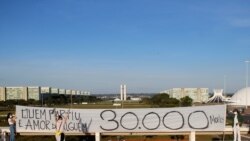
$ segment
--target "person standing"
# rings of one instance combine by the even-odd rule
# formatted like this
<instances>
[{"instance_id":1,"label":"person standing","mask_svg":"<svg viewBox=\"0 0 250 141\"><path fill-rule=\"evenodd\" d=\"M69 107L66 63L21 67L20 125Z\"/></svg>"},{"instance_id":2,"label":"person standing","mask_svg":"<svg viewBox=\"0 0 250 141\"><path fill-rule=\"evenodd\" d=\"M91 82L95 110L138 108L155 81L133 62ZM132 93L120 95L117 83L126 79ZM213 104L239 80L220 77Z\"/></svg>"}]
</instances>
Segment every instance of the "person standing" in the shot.
<instances>
[{"instance_id":1,"label":"person standing","mask_svg":"<svg viewBox=\"0 0 250 141\"><path fill-rule=\"evenodd\" d=\"M56 141L65 141L64 126L66 123L69 115L67 113L66 116L58 115L56 118L56 131L55 135Z\"/></svg>"},{"instance_id":2,"label":"person standing","mask_svg":"<svg viewBox=\"0 0 250 141\"><path fill-rule=\"evenodd\" d=\"M234 115L234 118L233 133L234 131L234 141L241 141L240 128L238 120L238 113L236 110L234 113L235 117Z\"/></svg>"},{"instance_id":3,"label":"person standing","mask_svg":"<svg viewBox=\"0 0 250 141\"><path fill-rule=\"evenodd\" d=\"M15 136L16 130L15 126L16 120L15 114L14 116L12 113L8 113L7 116L8 123L10 128L10 141L15 141Z\"/></svg>"}]
</instances>

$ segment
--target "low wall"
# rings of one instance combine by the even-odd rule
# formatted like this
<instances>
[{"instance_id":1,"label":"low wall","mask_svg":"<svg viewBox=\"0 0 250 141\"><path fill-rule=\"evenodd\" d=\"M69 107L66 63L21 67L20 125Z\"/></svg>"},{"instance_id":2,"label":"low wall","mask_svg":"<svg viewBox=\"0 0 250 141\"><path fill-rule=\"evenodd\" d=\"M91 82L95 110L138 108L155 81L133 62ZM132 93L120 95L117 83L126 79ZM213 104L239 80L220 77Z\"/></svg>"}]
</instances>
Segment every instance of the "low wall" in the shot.
<instances>
[{"instance_id":1,"label":"low wall","mask_svg":"<svg viewBox=\"0 0 250 141\"><path fill-rule=\"evenodd\" d=\"M106 135L113 136L118 136L139 135L179 135L189 135L190 139L188 140L193 141L195 141L195 136L198 135L220 135L233 134L233 129L231 126L227 126L224 131L220 132L216 131L208 131L190 132L130 132L132 133L126 132L106 132L98 133L100 132L94 133L64 133L68 136L79 136L92 135L96 137L96 141L100 141L101 136L103 135L108 136ZM52 132L21 132L17 133L20 134L22 136L54 136L54 133ZM9 128L7 127L0 127L1 139L4 141L6 140L6 134L10 133L9 132ZM240 130L242 135L247 134L248 134L249 130L249 127L241 127Z\"/></svg>"}]
</instances>

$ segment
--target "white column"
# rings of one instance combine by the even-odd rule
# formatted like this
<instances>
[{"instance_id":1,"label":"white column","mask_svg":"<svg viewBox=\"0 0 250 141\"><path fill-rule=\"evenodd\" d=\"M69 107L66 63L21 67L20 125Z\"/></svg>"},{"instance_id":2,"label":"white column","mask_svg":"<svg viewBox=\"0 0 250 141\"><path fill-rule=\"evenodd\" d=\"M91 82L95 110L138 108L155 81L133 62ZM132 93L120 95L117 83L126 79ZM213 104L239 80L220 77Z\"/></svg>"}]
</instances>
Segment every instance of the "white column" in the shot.
<instances>
[{"instance_id":1,"label":"white column","mask_svg":"<svg viewBox=\"0 0 250 141\"><path fill-rule=\"evenodd\" d=\"M126 102L127 98L126 89L126 85L123 85L124 87L123 91L124 89L123 93L124 95L124 99Z\"/></svg>"},{"instance_id":2,"label":"white column","mask_svg":"<svg viewBox=\"0 0 250 141\"><path fill-rule=\"evenodd\" d=\"M6 132L4 131L2 131L1 136L1 141L6 141Z\"/></svg>"},{"instance_id":3,"label":"white column","mask_svg":"<svg viewBox=\"0 0 250 141\"><path fill-rule=\"evenodd\" d=\"M96 132L95 135L95 141L100 141L100 132Z\"/></svg>"},{"instance_id":4,"label":"white column","mask_svg":"<svg viewBox=\"0 0 250 141\"><path fill-rule=\"evenodd\" d=\"M224 94L223 96L227 97L226 96L226 75L224 75L224 92L223 90Z\"/></svg>"},{"instance_id":5,"label":"white column","mask_svg":"<svg viewBox=\"0 0 250 141\"><path fill-rule=\"evenodd\" d=\"M189 137L189 141L195 141L196 140L195 137L195 131L191 131Z\"/></svg>"},{"instance_id":6,"label":"white column","mask_svg":"<svg viewBox=\"0 0 250 141\"><path fill-rule=\"evenodd\" d=\"M248 105L248 90L247 92L248 84L248 65L249 61L245 61L246 65L246 109Z\"/></svg>"},{"instance_id":7,"label":"white column","mask_svg":"<svg viewBox=\"0 0 250 141\"><path fill-rule=\"evenodd\" d=\"M123 85L120 85L120 99L123 100Z\"/></svg>"}]
</instances>

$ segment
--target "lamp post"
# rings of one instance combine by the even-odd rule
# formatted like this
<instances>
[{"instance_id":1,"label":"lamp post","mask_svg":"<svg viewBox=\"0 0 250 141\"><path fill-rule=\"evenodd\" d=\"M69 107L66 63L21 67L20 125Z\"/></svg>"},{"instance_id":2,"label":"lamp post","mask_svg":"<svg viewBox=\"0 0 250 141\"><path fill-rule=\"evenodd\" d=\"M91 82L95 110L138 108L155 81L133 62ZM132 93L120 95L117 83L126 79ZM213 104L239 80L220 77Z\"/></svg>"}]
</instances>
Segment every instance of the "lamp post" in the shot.
<instances>
[{"instance_id":1,"label":"lamp post","mask_svg":"<svg viewBox=\"0 0 250 141\"><path fill-rule=\"evenodd\" d=\"M224 96L226 96L226 75L224 75L224 91L223 89L224 93Z\"/></svg>"},{"instance_id":2,"label":"lamp post","mask_svg":"<svg viewBox=\"0 0 250 141\"><path fill-rule=\"evenodd\" d=\"M70 96L71 100L71 109L72 107L72 91L71 94L71 98Z\"/></svg>"},{"instance_id":3,"label":"lamp post","mask_svg":"<svg viewBox=\"0 0 250 141\"><path fill-rule=\"evenodd\" d=\"M43 92L42 94L42 108L43 106Z\"/></svg>"},{"instance_id":4,"label":"lamp post","mask_svg":"<svg viewBox=\"0 0 250 141\"><path fill-rule=\"evenodd\" d=\"M250 61L246 60L248 61L245 61L246 65L246 110L247 108L248 104L247 106L248 98L248 94L247 96L248 92L248 89L247 91L248 85L248 64Z\"/></svg>"}]
</instances>

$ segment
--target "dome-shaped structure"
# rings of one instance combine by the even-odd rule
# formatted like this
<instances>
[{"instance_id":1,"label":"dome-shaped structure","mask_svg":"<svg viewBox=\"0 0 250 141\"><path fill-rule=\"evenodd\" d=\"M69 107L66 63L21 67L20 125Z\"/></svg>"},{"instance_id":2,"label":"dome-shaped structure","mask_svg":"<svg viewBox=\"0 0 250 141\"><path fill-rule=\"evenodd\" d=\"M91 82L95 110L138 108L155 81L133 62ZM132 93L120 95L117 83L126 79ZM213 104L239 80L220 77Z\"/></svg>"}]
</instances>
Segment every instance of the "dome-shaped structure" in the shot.
<instances>
[{"instance_id":1,"label":"dome-shaped structure","mask_svg":"<svg viewBox=\"0 0 250 141\"><path fill-rule=\"evenodd\" d=\"M233 102L229 105L234 105L243 106L248 105L249 107L250 103L250 87L246 87L248 88L244 88L242 89L237 91L232 97L230 101Z\"/></svg>"}]
</instances>

